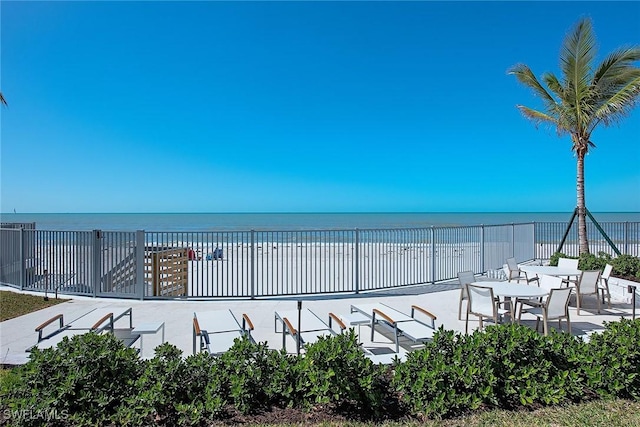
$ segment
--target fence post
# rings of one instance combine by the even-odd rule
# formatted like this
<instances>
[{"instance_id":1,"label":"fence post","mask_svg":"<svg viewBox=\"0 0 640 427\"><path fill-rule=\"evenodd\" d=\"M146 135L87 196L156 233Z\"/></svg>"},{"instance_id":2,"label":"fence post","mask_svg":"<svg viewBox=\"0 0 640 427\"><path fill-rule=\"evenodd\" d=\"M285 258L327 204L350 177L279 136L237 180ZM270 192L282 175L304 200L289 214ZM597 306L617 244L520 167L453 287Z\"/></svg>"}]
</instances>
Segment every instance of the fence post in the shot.
<instances>
[{"instance_id":1,"label":"fence post","mask_svg":"<svg viewBox=\"0 0 640 427\"><path fill-rule=\"evenodd\" d=\"M436 261L435 263L436 255L435 233L435 231L434 226L431 226L431 246L432 244L431 253L431 274L432 272L431 283L435 285L436 269Z\"/></svg>"},{"instance_id":2,"label":"fence post","mask_svg":"<svg viewBox=\"0 0 640 427\"><path fill-rule=\"evenodd\" d=\"M101 246L102 230L93 230L92 237L93 257L92 262L93 264L92 268L93 274L92 281L93 279L93 297L97 297L98 289L101 285Z\"/></svg>"},{"instance_id":3,"label":"fence post","mask_svg":"<svg viewBox=\"0 0 640 427\"><path fill-rule=\"evenodd\" d=\"M627 220L624 224L624 253L626 254L630 254L629 243L628 234L629 236L629 223Z\"/></svg>"},{"instance_id":4,"label":"fence post","mask_svg":"<svg viewBox=\"0 0 640 427\"><path fill-rule=\"evenodd\" d=\"M19 228L19 254L20 276L20 290L24 290L25 284L26 282L27 270L25 262L25 253L24 255L25 248L24 244L25 240L25 232L24 228Z\"/></svg>"},{"instance_id":5,"label":"fence post","mask_svg":"<svg viewBox=\"0 0 640 427\"><path fill-rule=\"evenodd\" d=\"M481 224L480 247L480 258L481 273L486 273L485 264L485 228L483 224Z\"/></svg>"},{"instance_id":6,"label":"fence post","mask_svg":"<svg viewBox=\"0 0 640 427\"><path fill-rule=\"evenodd\" d=\"M513 223L511 223L511 256L516 257L515 252L515 224Z\"/></svg>"},{"instance_id":7,"label":"fence post","mask_svg":"<svg viewBox=\"0 0 640 427\"><path fill-rule=\"evenodd\" d=\"M251 238L251 247L250 264L251 268L250 275L251 273L250 282L250 295L251 299L255 299L255 263L257 262L255 258L255 230L251 230L250 234Z\"/></svg>"},{"instance_id":8,"label":"fence post","mask_svg":"<svg viewBox=\"0 0 640 427\"><path fill-rule=\"evenodd\" d=\"M144 268L145 258L145 230L137 230L136 233L135 258L136 260L136 281L135 279L136 287L136 291L137 295L140 300L144 300L145 292Z\"/></svg>"},{"instance_id":9,"label":"fence post","mask_svg":"<svg viewBox=\"0 0 640 427\"><path fill-rule=\"evenodd\" d=\"M354 231L355 235L355 240L354 238L355 244L354 264L355 278L355 293L358 294L360 286L359 285L359 278L360 274L359 269L359 230L357 227Z\"/></svg>"}]
</instances>

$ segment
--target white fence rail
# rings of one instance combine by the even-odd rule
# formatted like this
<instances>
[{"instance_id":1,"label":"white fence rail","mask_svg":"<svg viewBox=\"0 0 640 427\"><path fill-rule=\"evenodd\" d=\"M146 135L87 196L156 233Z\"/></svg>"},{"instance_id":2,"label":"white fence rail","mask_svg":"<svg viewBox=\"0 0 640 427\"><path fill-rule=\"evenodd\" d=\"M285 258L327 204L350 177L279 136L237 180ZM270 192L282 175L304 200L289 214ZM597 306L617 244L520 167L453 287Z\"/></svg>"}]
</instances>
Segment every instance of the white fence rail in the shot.
<instances>
[{"instance_id":1,"label":"white fence rail","mask_svg":"<svg viewBox=\"0 0 640 427\"><path fill-rule=\"evenodd\" d=\"M506 258L513 256L520 262L536 259L548 259L555 251L567 227L566 223L524 223L484 226L442 227L399 229L372 229L285 231L190 232L45 231L28 226L0 229L0 282L23 289L47 292L142 299L161 298L255 298L288 295L352 293L433 283L453 279L459 271L470 270L479 273L502 267ZM603 223L602 225L620 251L637 256L640 240L640 223ZM613 249L589 227L591 252L605 251L613 254ZM562 251L569 255L577 255L577 234L573 228Z\"/></svg>"}]
</instances>

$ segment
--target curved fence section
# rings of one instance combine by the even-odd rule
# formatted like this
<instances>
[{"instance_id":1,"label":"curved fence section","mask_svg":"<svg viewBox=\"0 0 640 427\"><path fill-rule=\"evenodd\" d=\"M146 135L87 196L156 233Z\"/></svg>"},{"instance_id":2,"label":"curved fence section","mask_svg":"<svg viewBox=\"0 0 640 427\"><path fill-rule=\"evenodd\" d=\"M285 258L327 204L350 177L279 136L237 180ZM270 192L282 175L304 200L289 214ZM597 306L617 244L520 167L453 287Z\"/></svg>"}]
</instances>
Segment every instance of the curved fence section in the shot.
<instances>
[{"instance_id":1,"label":"curved fence section","mask_svg":"<svg viewBox=\"0 0 640 427\"><path fill-rule=\"evenodd\" d=\"M363 292L439 282L456 278L458 271L484 272L502 267L507 257L514 257L520 262L536 259L547 259L554 253L566 230L567 223L524 223L504 225L387 229L203 232L177 232L56 231L37 230L34 225L0 229L0 282L23 289L71 294L143 299L162 298L254 298L292 295ZM602 227L621 252L638 255L640 244L640 223L603 223ZM603 238L598 239L599 231L590 224L589 235L592 252L615 253ZM577 231L575 226L570 229L562 252L577 256Z\"/></svg>"}]
</instances>

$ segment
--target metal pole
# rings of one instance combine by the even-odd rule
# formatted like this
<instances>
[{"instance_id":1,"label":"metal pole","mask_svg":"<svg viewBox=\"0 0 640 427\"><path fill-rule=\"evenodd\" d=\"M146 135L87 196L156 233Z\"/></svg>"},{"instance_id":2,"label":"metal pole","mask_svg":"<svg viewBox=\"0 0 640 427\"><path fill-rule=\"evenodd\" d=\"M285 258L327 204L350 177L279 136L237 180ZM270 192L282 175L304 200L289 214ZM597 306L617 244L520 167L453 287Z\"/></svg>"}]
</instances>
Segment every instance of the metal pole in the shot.
<instances>
[{"instance_id":1,"label":"metal pole","mask_svg":"<svg viewBox=\"0 0 640 427\"><path fill-rule=\"evenodd\" d=\"M93 230L92 237L93 235L93 275L92 279L93 283L93 297L97 296L98 290L100 287L100 292L102 291L101 286L101 254L102 250L101 246L102 230Z\"/></svg>"},{"instance_id":2,"label":"metal pole","mask_svg":"<svg viewBox=\"0 0 640 427\"><path fill-rule=\"evenodd\" d=\"M636 316L636 308L635 310L636 304L636 286L634 285L629 285L628 288L628 292L632 293L631 304L632 302L632 319L635 320Z\"/></svg>"},{"instance_id":3,"label":"metal pole","mask_svg":"<svg viewBox=\"0 0 640 427\"><path fill-rule=\"evenodd\" d=\"M358 294L359 292L359 231L356 227L355 232L355 251L354 260L355 280L355 293Z\"/></svg>"},{"instance_id":4,"label":"metal pole","mask_svg":"<svg viewBox=\"0 0 640 427\"><path fill-rule=\"evenodd\" d=\"M585 208L586 213L593 223L598 231L599 231L606 241L617 255L620 256L621 254L619 250L615 244L613 243L609 237L589 211L589 210Z\"/></svg>"},{"instance_id":5,"label":"metal pole","mask_svg":"<svg viewBox=\"0 0 640 427\"><path fill-rule=\"evenodd\" d=\"M578 212L578 208L576 207L569 222L561 241L556 251L556 252L561 253L562 249L570 231L576 216Z\"/></svg>"},{"instance_id":6,"label":"metal pole","mask_svg":"<svg viewBox=\"0 0 640 427\"><path fill-rule=\"evenodd\" d=\"M25 247L24 243L25 239L25 229L21 228L19 231L19 254L20 276L20 281L19 285L21 290L24 290L25 284L30 285L26 283L27 281L27 272L25 256L24 251L25 253ZM33 265L35 266L35 261Z\"/></svg>"},{"instance_id":7,"label":"metal pole","mask_svg":"<svg viewBox=\"0 0 640 427\"><path fill-rule=\"evenodd\" d=\"M431 268L432 278L431 283L435 285L436 270L435 272L436 266L436 260L435 262L436 255L435 234L434 228L435 227L431 226L431 246L432 244L431 253Z\"/></svg>"},{"instance_id":8,"label":"metal pole","mask_svg":"<svg viewBox=\"0 0 640 427\"><path fill-rule=\"evenodd\" d=\"M482 273L486 273L485 266L485 255L484 257L485 249L485 229L483 224L481 224L480 246L480 269Z\"/></svg>"},{"instance_id":9,"label":"metal pole","mask_svg":"<svg viewBox=\"0 0 640 427\"><path fill-rule=\"evenodd\" d=\"M251 299L255 299L255 261L256 263L255 254L255 230L251 230L251 257L250 261L251 269L251 279L250 277L251 285L250 283L251 289Z\"/></svg>"},{"instance_id":10,"label":"metal pole","mask_svg":"<svg viewBox=\"0 0 640 427\"><path fill-rule=\"evenodd\" d=\"M145 258L145 230L137 230L136 233L135 260L136 258L136 291L139 299L142 300L144 299L145 291L144 268Z\"/></svg>"},{"instance_id":11,"label":"metal pole","mask_svg":"<svg viewBox=\"0 0 640 427\"><path fill-rule=\"evenodd\" d=\"M298 321L296 338L296 351L298 355L300 354L301 340L301 319L302 301L298 299L297 303L298 315Z\"/></svg>"},{"instance_id":12,"label":"metal pole","mask_svg":"<svg viewBox=\"0 0 640 427\"><path fill-rule=\"evenodd\" d=\"M49 300L48 295L49 280L48 277L48 271L46 268L44 271L43 269L45 284L45 290L44 301L48 301ZM56 291L56 300L57 298L57 289Z\"/></svg>"}]
</instances>

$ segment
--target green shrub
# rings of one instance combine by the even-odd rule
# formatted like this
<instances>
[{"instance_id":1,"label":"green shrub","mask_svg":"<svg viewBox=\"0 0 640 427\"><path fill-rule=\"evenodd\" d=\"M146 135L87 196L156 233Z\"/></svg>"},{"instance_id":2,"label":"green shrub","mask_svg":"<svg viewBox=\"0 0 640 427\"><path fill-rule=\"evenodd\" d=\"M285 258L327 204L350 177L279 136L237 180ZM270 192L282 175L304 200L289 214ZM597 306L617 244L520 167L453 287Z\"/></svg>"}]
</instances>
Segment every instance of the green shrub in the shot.
<instances>
[{"instance_id":1,"label":"green shrub","mask_svg":"<svg viewBox=\"0 0 640 427\"><path fill-rule=\"evenodd\" d=\"M135 383L135 392L125 400L119 409L117 419L119 425L143 425L157 423L168 425L191 425L203 419L210 420L214 419L222 413L225 402L222 396L215 387L215 359L205 353L199 353L183 360L181 350L169 343L164 343L156 348L155 358L144 361L144 370Z\"/></svg>"},{"instance_id":2,"label":"green shrub","mask_svg":"<svg viewBox=\"0 0 640 427\"><path fill-rule=\"evenodd\" d=\"M497 379L493 373L489 359L483 357L478 351L482 338L481 333L465 335L451 331L445 331L441 326L431 342L426 343L424 348L408 354L405 362L396 367L396 371L392 384L413 413L435 418L457 416L479 408L484 404L492 402Z\"/></svg>"},{"instance_id":3,"label":"green shrub","mask_svg":"<svg viewBox=\"0 0 640 427\"><path fill-rule=\"evenodd\" d=\"M585 350L582 354L582 365L586 379L587 386L603 397L617 397L640 400L640 376L639 372L640 360L640 319L633 320L622 319L618 322L605 322L605 329L602 333L592 334Z\"/></svg>"},{"instance_id":4,"label":"green shrub","mask_svg":"<svg viewBox=\"0 0 640 427\"><path fill-rule=\"evenodd\" d=\"M16 413L29 414L50 414L46 416L31 416L19 421L19 425L51 425L67 423L74 425L95 425L110 419L122 401L134 392L134 382L141 372L141 363L135 349L127 348L116 338L110 334L99 335L91 332L64 339L55 349L35 350L31 353L29 362L16 370L16 377L11 376L11 386L3 397L3 406Z\"/></svg>"},{"instance_id":5,"label":"green shrub","mask_svg":"<svg viewBox=\"0 0 640 427\"><path fill-rule=\"evenodd\" d=\"M385 397L388 398L385 376L386 368L376 365L366 357L360 348L354 331L350 330L341 335L320 337L317 342L307 346L305 354L298 358L298 375L297 388L302 393L303 405L307 406L317 404L333 404L339 409L356 408L368 412L375 417L381 415Z\"/></svg>"},{"instance_id":6,"label":"green shrub","mask_svg":"<svg viewBox=\"0 0 640 427\"><path fill-rule=\"evenodd\" d=\"M603 270L607 264L611 264L613 268L612 274L615 276L636 278L640 280L640 257L625 254L614 257L600 250L597 256L593 254L582 254L578 257L579 261L579 269L584 270ZM555 252L550 258L549 265L557 267L559 258L565 258L576 259L576 257L571 257L559 252Z\"/></svg>"},{"instance_id":7,"label":"green shrub","mask_svg":"<svg viewBox=\"0 0 640 427\"><path fill-rule=\"evenodd\" d=\"M484 331L476 331L470 336L440 329L432 341L426 344L424 349L409 354L406 362L397 367L394 385L414 413L436 418L458 416L485 406L491 407L510 408L543 404L550 405L581 398L582 380L578 373L576 356L582 345L581 341L567 334L552 332L549 337L543 337L530 328L515 324L488 326Z\"/></svg>"},{"instance_id":8,"label":"green shrub","mask_svg":"<svg viewBox=\"0 0 640 427\"><path fill-rule=\"evenodd\" d=\"M555 253L551 255L549 262L550 267L551 266L557 266L559 258L571 258L575 259L575 257L571 257L561 252L555 252Z\"/></svg>"},{"instance_id":9,"label":"green shrub","mask_svg":"<svg viewBox=\"0 0 640 427\"><path fill-rule=\"evenodd\" d=\"M606 253L601 251L597 256L591 253L587 254L581 254L579 258L579 264L578 268L581 270L598 270L603 271L607 263L611 263L611 256Z\"/></svg>"},{"instance_id":10,"label":"green shrub","mask_svg":"<svg viewBox=\"0 0 640 427\"><path fill-rule=\"evenodd\" d=\"M613 267L613 274L617 276L628 277L634 277L640 279L640 258L629 255L624 254L611 259L610 263Z\"/></svg>"},{"instance_id":11,"label":"green shrub","mask_svg":"<svg viewBox=\"0 0 640 427\"><path fill-rule=\"evenodd\" d=\"M291 385L294 381L295 369L291 369L292 365L288 356L283 352L270 350L266 343L254 343L246 338L236 339L231 349L219 357L216 366L216 381L220 381L220 390L241 413L253 413L270 408L272 404L285 402L287 405L292 397L287 395L295 392Z\"/></svg>"},{"instance_id":12,"label":"green shrub","mask_svg":"<svg viewBox=\"0 0 640 427\"><path fill-rule=\"evenodd\" d=\"M502 408L509 409L536 404L552 405L579 398L580 394L580 378L573 373L577 366L574 357L580 345L580 341L568 334L552 330L548 337L542 336L530 327L514 324L488 327L482 337L480 352L489 359L497 382L494 388L496 404Z\"/></svg>"}]
</instances>

